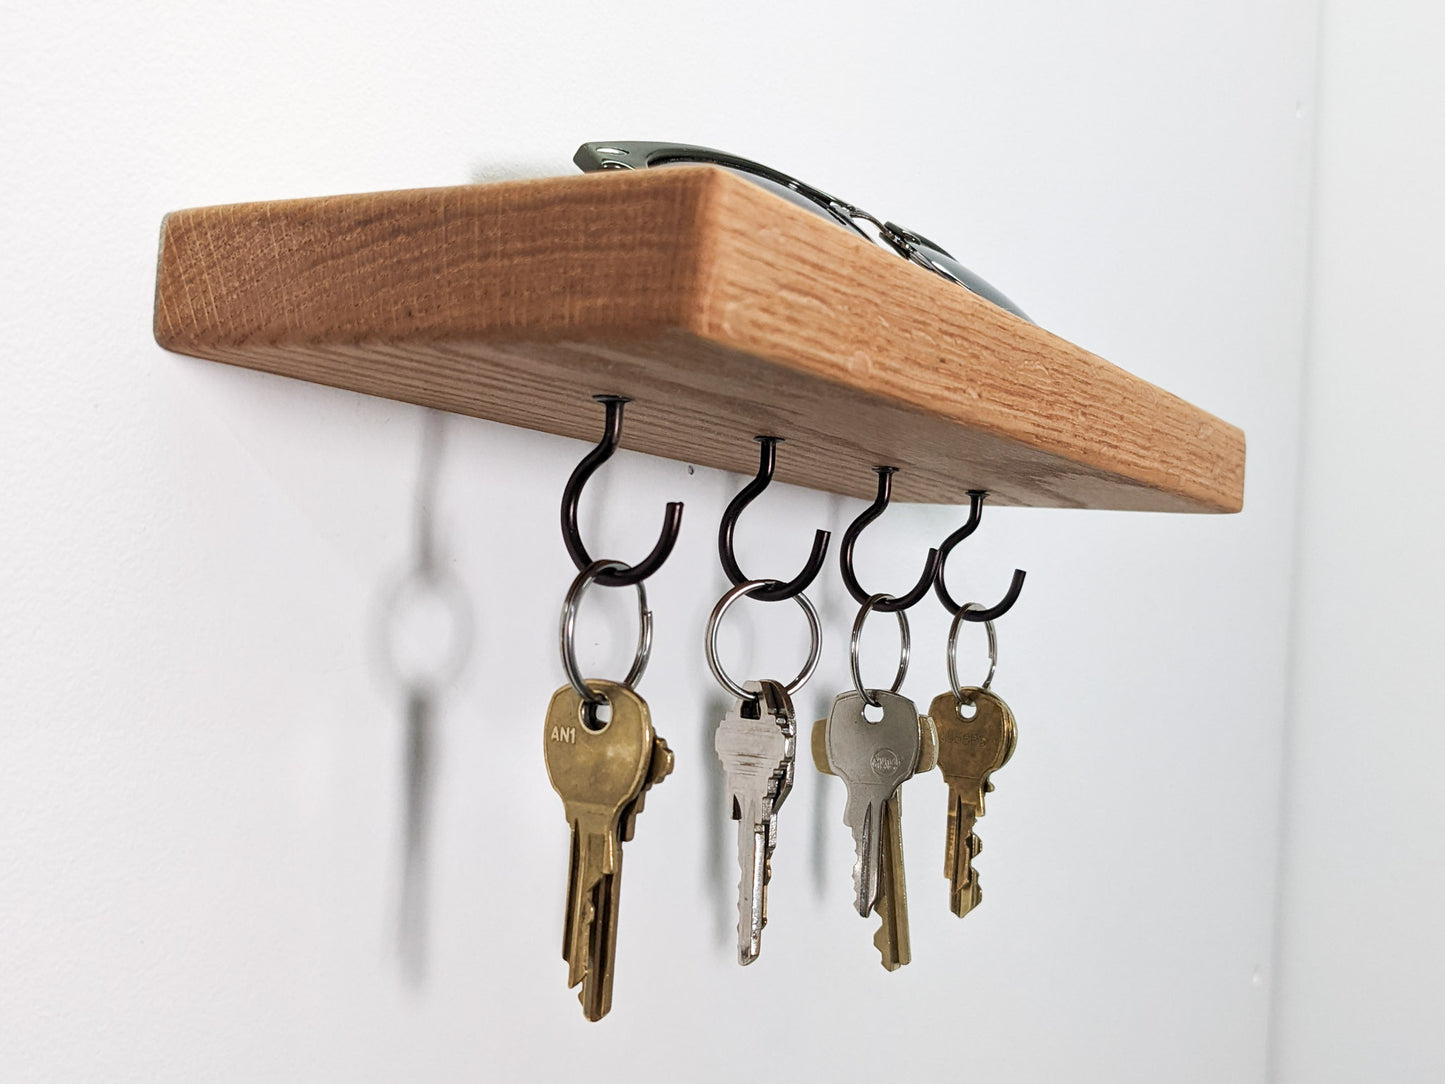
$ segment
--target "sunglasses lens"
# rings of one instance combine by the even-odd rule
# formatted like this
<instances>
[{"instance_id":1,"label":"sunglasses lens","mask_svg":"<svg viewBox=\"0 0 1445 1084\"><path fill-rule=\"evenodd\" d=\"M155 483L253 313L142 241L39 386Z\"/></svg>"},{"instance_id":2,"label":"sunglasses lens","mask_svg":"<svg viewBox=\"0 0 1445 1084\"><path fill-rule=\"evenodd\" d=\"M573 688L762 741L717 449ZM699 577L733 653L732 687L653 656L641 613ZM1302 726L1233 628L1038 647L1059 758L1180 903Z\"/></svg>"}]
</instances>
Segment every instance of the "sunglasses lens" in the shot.
<instances>
[{"instance_id":1,"label":"sunglasses lens","mask_svg":"<svg viewBox=\"0 0 1445 1084\"><path fill-rule=\"evenodd\" d=\"M964 288L1028 322L1034 322L1021 309L998 289L951 257L936 250L926 249L922 254L926 265L942 276L951 280Z\"/></svg>"}]
</instances>

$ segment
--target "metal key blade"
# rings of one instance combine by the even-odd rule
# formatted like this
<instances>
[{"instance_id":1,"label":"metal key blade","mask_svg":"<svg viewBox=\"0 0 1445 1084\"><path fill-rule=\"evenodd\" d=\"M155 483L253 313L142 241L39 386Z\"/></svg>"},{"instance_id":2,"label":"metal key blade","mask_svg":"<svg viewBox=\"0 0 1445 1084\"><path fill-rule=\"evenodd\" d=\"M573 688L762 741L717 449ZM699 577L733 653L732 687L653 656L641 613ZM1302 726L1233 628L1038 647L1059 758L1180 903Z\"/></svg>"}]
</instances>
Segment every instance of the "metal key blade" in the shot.
<instances>
[{"instance_id":1,"label":"metal key blade","mask_svg":"<svg viewBox=\"0 0 1445 1084\"><path fill-rule=\"evenodd\" d=\"M616 845L615 828L608 827L601 830L583 819L574 827L579 843L575 857L577 864L570 875L568 937L569 944L564 947L564 956L569 964L568 987L573 987L584 981L588 973L596 939L601 908L599 901L610 892L610 881L620 866L620 846Z\"/></svg>"},{"instance_id":2,"label":"metal key blade","mask_svg":"<svg viewBox=\"0 0 1445 1084\"><path fill-rule=\"evenodd\" d=\"M766 818L760 823L752 823L746 818L740 818L738 826L740 878L739 889L738 962L744 965L752 963L760 954L767 867L767 837Z\"/></svg>"},{"instance_id":3,"label":"metal key blade","mask_svg":"<svg viewBox=\"0 0 1445 1084\"><path fill-rule=\"evenodd\" d=\"M575 822L571 827L571 846L569 854L569 870L567 894L567 901L564 911L564 927L562 951L562 958L569 963L569 988L574 984L571 979L571 963L576 952L576 942L578 930L583 924L579 919L579 911L577 904L579 897L579 883L582 863L581 858L581 835Z\"/></svg>"},{"instance_id":4,"label":"metal key blade","mask_svg":"<svg viewBox=\"0 0 1445 1084\"><path fill-rule=\"evenodd\" d=\"M593 918L590 925L586 956L586 965L579 997L585 1019L595 1022L604 1017L611 1008L621 877L621 849L618 847L616 865L613 872L600 880L592 891Z\"/></svg>"},{"instance_id":5,"label":"metal key blade","mask_svg":"<svg viewBox=\"0 0 1445 1084\"><path fill-rule=\"evenodd\" d=\"M880 845L874 820L880 807L877 803L864 800L860 811L850 802L853 819L850 823L845 813L845 821L853 830L855 846L855 861L853 871L853 881L855 896L855 908L861 916L868 917L876 903L878 891L878 870Z\"/></svg>"},{"instance_id":6,"label":"metal key blade","mask_svg":"<svg viewBox=\"0 0 1445 1084\"><path fill-rule=\"evenodd\" d=\"M611 1010L622 870L623 848L619 845L616 849L612 872L604 877L591 896L592 918L585 947L585 971L579 996L586 1019L596 1022ZM664 739L654 735L650 760L643 787L620 815L617 839L623 843L634 837L638 814L642 811L648 790L670 774L674 765L674 756Z\"/></svg>"},{"instance_id":7,"label":"metal key blade","mask_svg":"<svg viewBox=\"0 0 1445 1084\"><path fill-rule=\"evenodd\" d=\"M825 731L825 745L829 768L848 786L844 822L852 829L855 846L854 881L856 910L863 916L870 914L877 896L879 861L879 809L913 773L919 761L922 744L918 713L910 699L884 690L870 690L870 695L882 706L882 716L877 722L869 721L864 713L866 702L862 693L852 689L838 695L829 714Z\"/></svg>"},{"instance_id":8,"label":"metal key blade","mask_svg":"<svg viewBox=\"0 0 1445 1084\"><path fill-rule=\"evenodd\" d=\"M880 929L875 933L874 942L880 953L881 962L886 970L893 971L911 962L911 946L901 827L901 810L902 792L901 787L884 806L880 824L880 877L879 894L874 908L880 917ZM914 775L929 772L937 766L938 748L936 729L930 717L919 715L920 752Z\"/></svg>"},{"instance_id":9,"label":"metal key blade","mask_svg":"<svg viewBox=\"0 0 1445 1084\"><path fill-rule=\"evenodd\" d=\"M760 955L762 930L766 922L766 891L770 873L770 858L776 843L776 815L792 786L796 748L796 725L791 701L782 685L776 681L748 682L744 688L757 694L754 700L738 701L719 724L715 736L715 749L723 768L733 817L738 823L739 892L738 897L738 960L743 966L752 963Z\"/></svg>"},{"instance_id":10,"label":"metal key blade","mask_svg":"<svg viewBox=\"0 0 1445 1084\"><path fill-rule=\"evenodd\" d=\"M891 972L911 962L911 949L901 831L901 789L881 808L879 822L880 848L879 889L875 907L882 923L874 938L874 944L879 949L882 966Z\"/></svg>"},{"instance_id":11,"label":"metal key blade","mask_svg":"<svg viewBox=\"0 0 1445 1084\"><path fill-rule=\"evenodd\" d=\"M945 857L945 876L950 880L950 907L955 915L962 917L981 902L981 889L971 863L981 846L973 830L976 820L975 808L962 796L951 787L947 842Z\"/></svg>"}]
</instances>

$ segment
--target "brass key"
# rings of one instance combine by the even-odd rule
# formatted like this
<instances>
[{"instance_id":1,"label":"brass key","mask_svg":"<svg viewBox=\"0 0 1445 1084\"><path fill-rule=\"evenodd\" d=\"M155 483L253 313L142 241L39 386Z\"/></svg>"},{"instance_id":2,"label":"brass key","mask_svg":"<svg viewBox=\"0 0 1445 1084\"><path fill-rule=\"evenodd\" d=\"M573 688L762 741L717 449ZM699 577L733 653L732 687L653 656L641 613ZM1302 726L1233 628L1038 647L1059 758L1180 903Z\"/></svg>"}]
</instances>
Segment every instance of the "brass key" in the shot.
<instances>
[{"instance_id":1,"label":"brass key","mask_svg":"<svg viewBox=\"0 0 1445 1084\"><path fill-rule=\"evenodd\" d=\"M594 931L603 931L606 939L586 948L590 955L587 971L588 978L595 972L600 977L593 989L596 996L589 1004L589 990L584 977L584 988L580 996L588 1019L595 1021L610 1012L617 927L617 917L620 895L622 851L618 848L615 871L607 878L608 892L601 900L603 908L593 920ZM671 773L674 763L674 756L664 739L654 735L652 755L643 789L623 813L619 825L619 840L627 843L634 838L637 816L643 808L647 790ZM568 950L564 946L564 957L568 957Z\"/></svg>"},{"instance_id":2,"label":"brass key","mask_svg":"<svg viewBox=\"0 0 1445 1084\"><path fill-rule=\"evenodd\" d=\"M878 891L873 909L880 919L880 926L874 937L875 948L879 949L882 966L891 972L911 962L911 946L907 905L906 879L903 858L901 824L901 787L880 807ZM932 770L937 765L938 749L936 730L928 716L919 716L920 752L914 775ZM823 774L833 774L828 762L826 746L826 719L814 723L811 745L815 765Z\"/></svg>"},{"instance_id":3,"label":"brass key","mask_svg":"<svg viewBox=\"0 0 1445 1084\"><path fill-rule=\"evenodd\" d=\"M874 909L882 921L873 941L880 953L882 967L892 972L911 961L906 885L903 862L901 828L901 789L882 806L879 820L880 846L879 886Z\"/></svg>"},{"instance_id":4,"label":"brass key","mask_svg":"<svg viewBox=\"0 0 1445 1084\"><path fill-rule=\"evenodd\" d=\"M608 722L594 729L590 707L570 684L556 691L548 708L544 732L544 749L549 779L562 800L572 833L567 910L564 923L563 956L569 964L568 987L583 984L579 997L586 1019L597 1021L610 1010L623 841L631 838L646 789L669 774L673 755L653 731L646 703L629 686L593 679L586 687L606 699L611 713Z\"/></svg>"},{"instance_id":5,"label":"brass key","mask_svg":"<svg viewBox=\"0 0 1445 1084\"><path fill-rule=\"evenodd\" d=\"M880 873L879 892L875 908L881 919L881 925L874 938L884 968L892 972L912 961L901 828L901 787L885 805L879 822L880 840ZM914 776L932 770L937 764L938 747L935 727L927 716L920 716L920 753Z\"/></svg>"},{"instance_id":6,"label":"brass key","mask_svg":"<svg viewBox=\"0 0 1445 1084\"><path fill-rule=\"evenodd\" d=\"M938 695L930 705L929 714L937 730L939 768L949 788L948 826L944 873L950 882L951 911L961 917L981 903L981 887L972 861L981 852L981 843L973 830L977 819L985 815L985 794L993 789L989 776L1009 761L1016 744L1016 725L1011 710L1001 698L987 689L972 687L960 689L963 705L976 708L972 718L962 716L959 698L951 691Z\"/></svg>"}]
</instances>

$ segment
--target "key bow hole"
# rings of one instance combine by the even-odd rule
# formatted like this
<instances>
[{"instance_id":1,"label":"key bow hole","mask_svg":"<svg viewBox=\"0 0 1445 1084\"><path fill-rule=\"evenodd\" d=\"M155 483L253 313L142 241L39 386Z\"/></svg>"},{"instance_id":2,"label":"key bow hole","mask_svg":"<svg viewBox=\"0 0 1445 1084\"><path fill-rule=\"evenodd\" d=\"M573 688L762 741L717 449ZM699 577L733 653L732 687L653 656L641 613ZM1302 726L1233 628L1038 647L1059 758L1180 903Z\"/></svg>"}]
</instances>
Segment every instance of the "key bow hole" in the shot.
<instances>
[{"instance_id":1,"label":"key bow hole","mask_svg":"<svg viewBox=\"0 0 1445 1084\"><path fill-rule=\"evenodd\" d=\"M582 708L582 723L587 730L595 733L605 730L611 721L612 711L610 701L604 698L596 702L584 702Z\"/></svg>"}]
</instances>

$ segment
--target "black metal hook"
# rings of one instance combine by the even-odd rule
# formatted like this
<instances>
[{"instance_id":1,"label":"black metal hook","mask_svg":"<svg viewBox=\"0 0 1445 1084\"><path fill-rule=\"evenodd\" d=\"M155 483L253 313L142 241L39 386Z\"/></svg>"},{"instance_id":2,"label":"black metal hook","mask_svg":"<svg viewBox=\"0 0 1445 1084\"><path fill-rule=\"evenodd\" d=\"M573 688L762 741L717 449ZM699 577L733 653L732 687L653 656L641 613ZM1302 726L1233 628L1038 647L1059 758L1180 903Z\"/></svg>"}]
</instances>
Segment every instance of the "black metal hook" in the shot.
<instances>
[{"instance_id":1,"label":"black metal hook","mask_svg":"<svg viewBox=\"0 0 1445 1084\"><path fill-rule=\"evenodd\" d=\"M631 401L628 397L617 395L593 395L594 400L603 404L606 410L604 435L596 446L575 468L564 489L561 511L562 534L569 554L579 571L588 567L593 561L581 539L578 524L578 504L582 490L590 476L613 455L619 444L624 404ZM683 509L682 502L669 502L666 507L662 531L653 549L642 561L622 569L600 572L593 581L601 586L618 587L634 585L648 578L659 569L671 553L679 534Z\"/></svg>"},{"instance_id":2,"label":"black metal hook","mask_svg":"<svg viewBox=\"0 0 1445 1084\"><path fill-rule=\"evenodd\" d=\"M891 478L898 468L890 466L874 467L879 478L877 496L874 502L857 517L845 531L840 549L840 561L843 579L848 591L859 604L867 603L872 595L861 587L853 570L853 552L856 541L864 528L883 513L891 499ZM940 550L931 548L928 553L923 575L915 586L904 595L882 600L874 605L873 609L880 612L896 612L910 608L920 601L934 581L941 563Z\"/></svg>"},{"instance_id":3,"label":"black metal hook","mask_svg":"<svg viewBox=\"0 0 1445 1084\"><path fill-rule=\"evenodd\" d=\"M970 536L980 526L983 503L988 491L969 491L970 505L969 517L964 525L947 537L940 547L940 557L934 582L936 594L950 614L957 615L962 605L955 601L947 590L944 574L947 558L955 547ZM964 616L964 620L979 623L996 620L1008 612L1018 600L1026 575L1023 570L1015 569L1009 588L1000 602L987 609L978 608L970 609Z\"/></svg>"},{"instance_id":4,"label":"black metal hook","mask_svg":"<svg viewBox=\"0 0 1445 1084\"><path fill-rule=\"evenodd\" d=\"M734 585L740 585L748 580L737 563L734 552L734 530L738 519L746 507L767 488L773 478L776 462L776 446L783 438L772 436L757 436L756 440L760 443L760 462L756 476L733 499L722 516L718 538L720 560L727 575ZM811 584L824 566L831 532L816 529L811 552L803 569L794 579L785 582L770 578L766 587L750 593L750 598L770 602L787 600L799 594Z\"/></svg>"}]
</instances>

